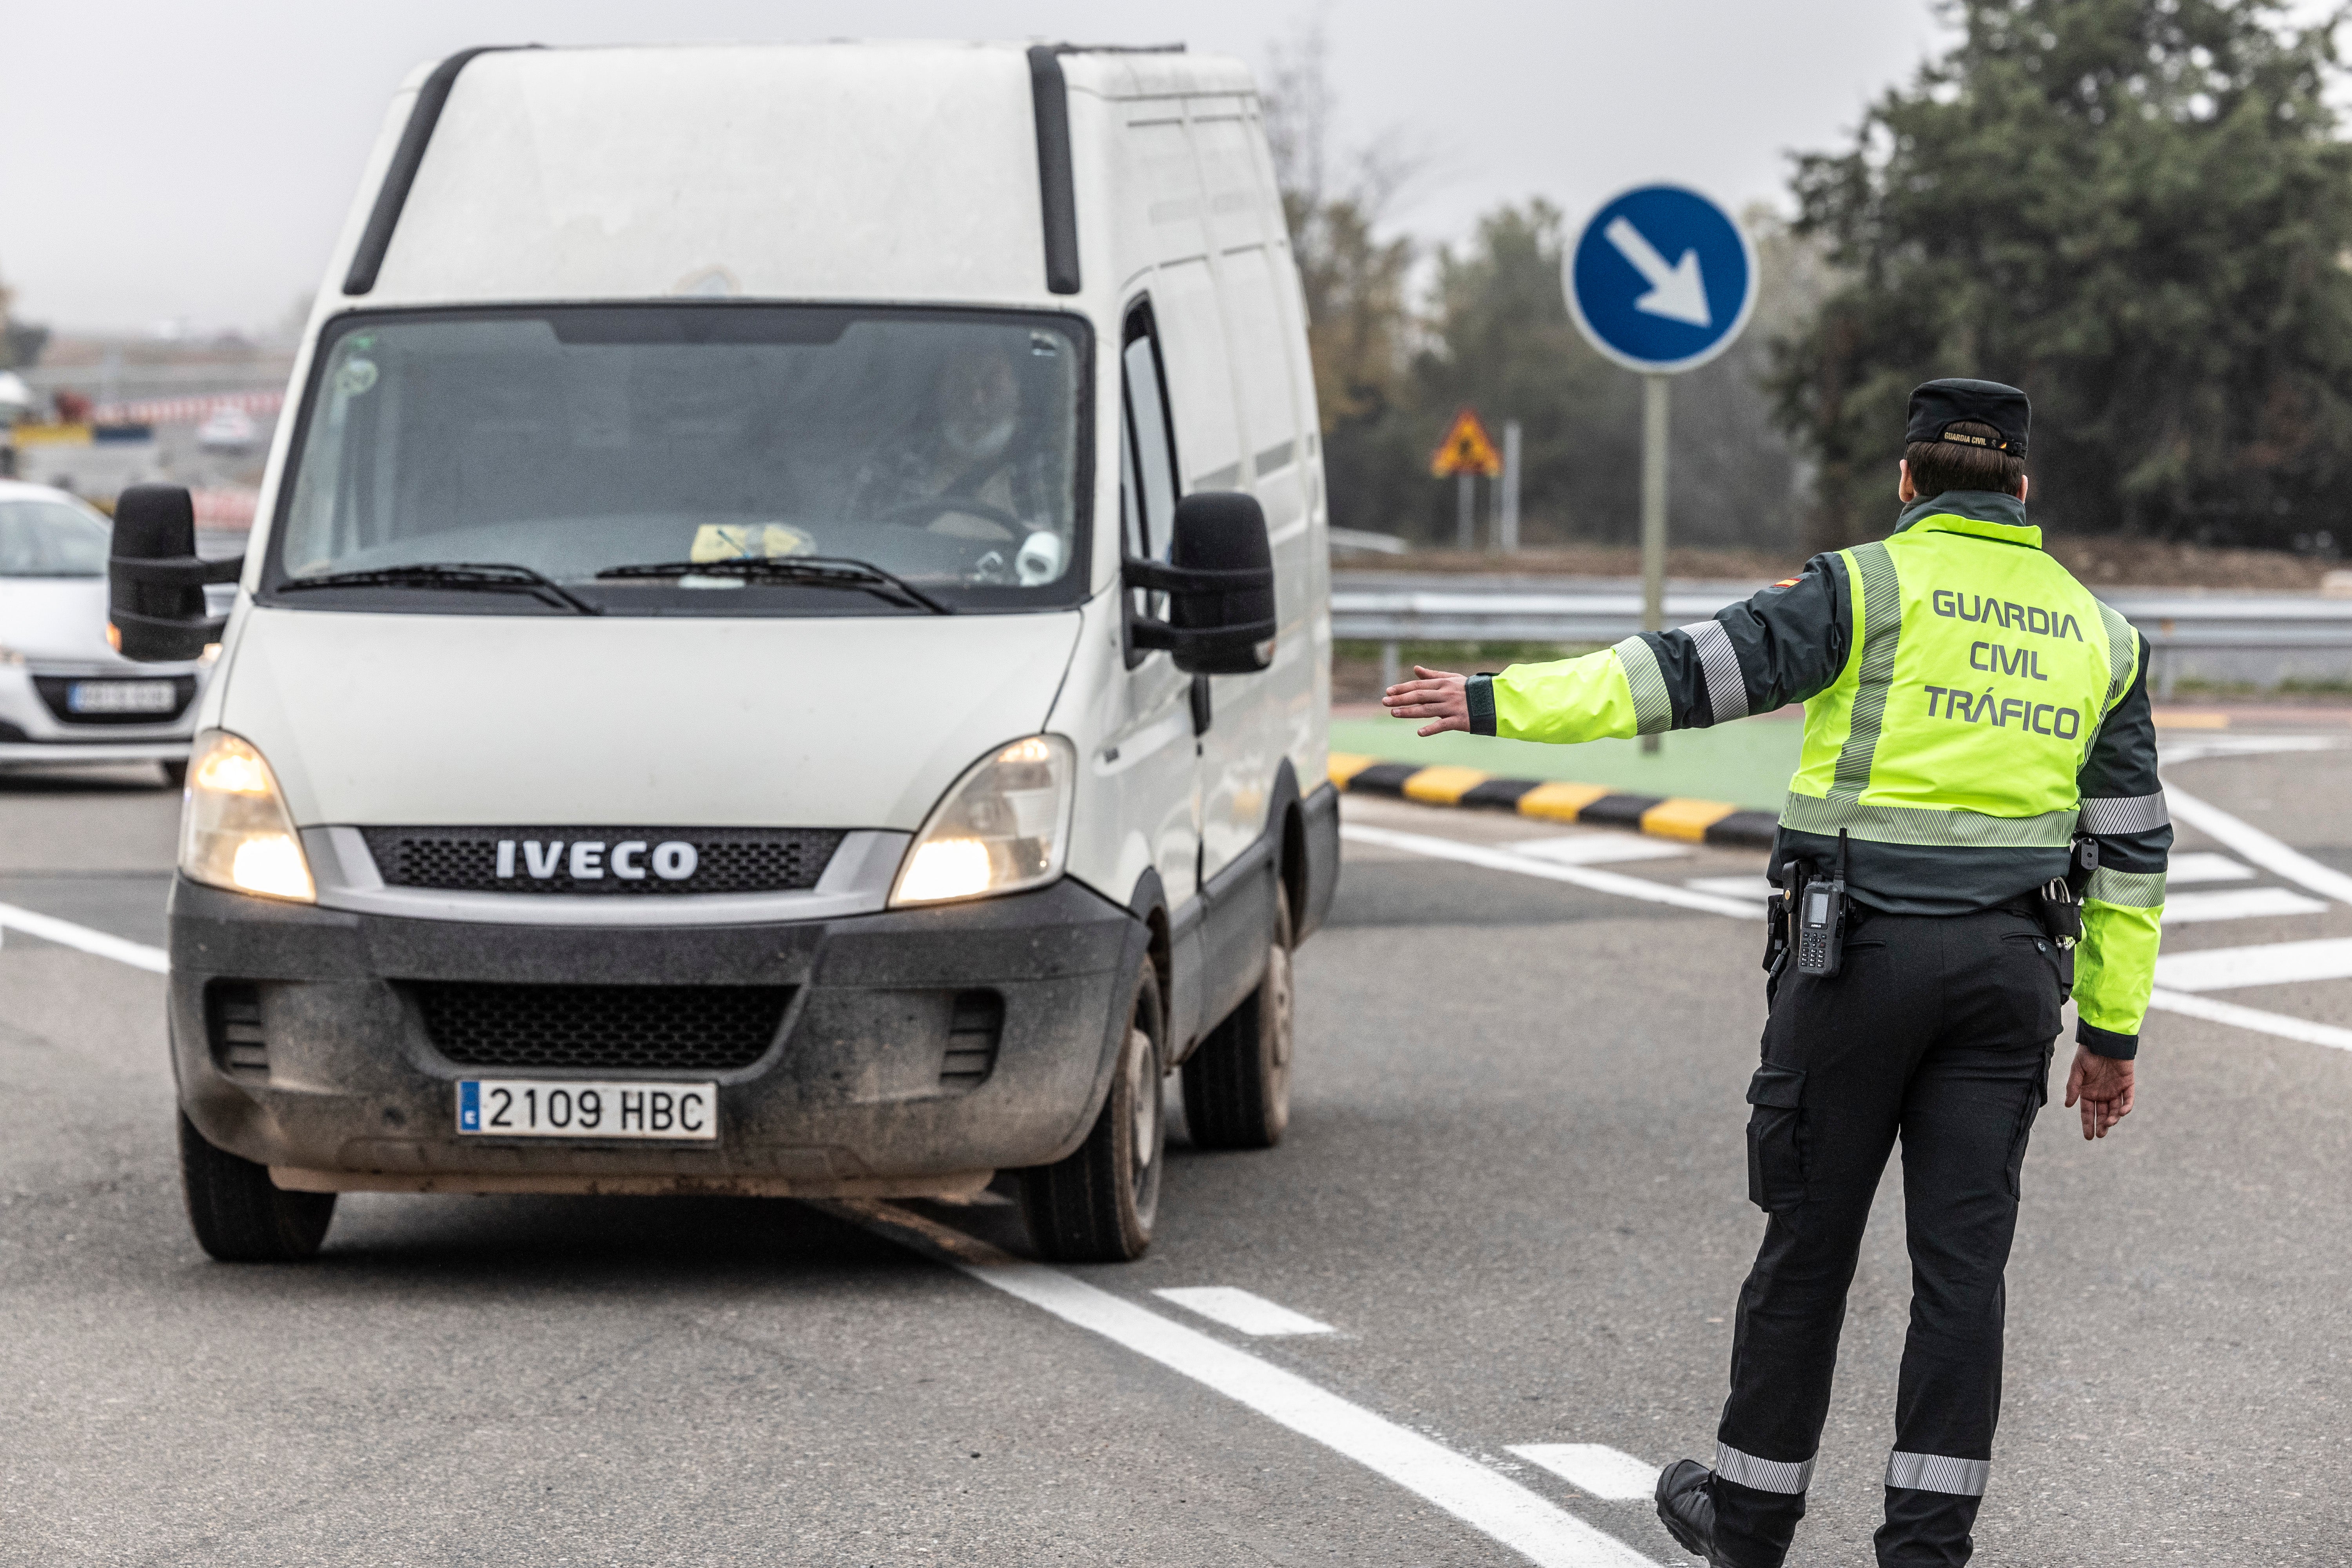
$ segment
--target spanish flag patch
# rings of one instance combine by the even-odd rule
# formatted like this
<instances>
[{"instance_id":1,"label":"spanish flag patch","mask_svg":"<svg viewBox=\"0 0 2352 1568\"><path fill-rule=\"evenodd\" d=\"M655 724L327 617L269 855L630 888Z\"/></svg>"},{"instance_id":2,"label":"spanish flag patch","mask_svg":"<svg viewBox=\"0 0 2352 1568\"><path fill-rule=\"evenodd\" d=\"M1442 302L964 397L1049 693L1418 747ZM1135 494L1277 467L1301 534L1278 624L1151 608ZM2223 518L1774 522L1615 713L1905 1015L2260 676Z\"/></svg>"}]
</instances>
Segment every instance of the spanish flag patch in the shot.
<instances>
[{"instance_id":1,"label":"spanish flag patch","mask_svg":"<svg viewBox=\"0 0 2352 1568\"><path fill-rule=\"evenodd\" d=\"M1802 580L1799 577L1790 577L1780 581L1772 584L1773 587L1785 587L1798 584Z\"/></svg>"}]
</instances>

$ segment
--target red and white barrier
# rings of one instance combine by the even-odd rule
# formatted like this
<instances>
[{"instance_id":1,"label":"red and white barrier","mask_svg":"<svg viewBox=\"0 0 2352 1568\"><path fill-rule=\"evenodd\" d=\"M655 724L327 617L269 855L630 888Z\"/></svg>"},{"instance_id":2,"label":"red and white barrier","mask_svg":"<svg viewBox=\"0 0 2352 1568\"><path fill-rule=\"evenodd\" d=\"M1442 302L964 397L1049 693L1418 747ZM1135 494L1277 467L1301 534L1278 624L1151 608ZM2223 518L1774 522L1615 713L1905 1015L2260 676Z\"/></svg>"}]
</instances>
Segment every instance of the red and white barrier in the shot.
<instances>
[{"instance_id":1,"label":"red and white barrier","mask_svg":"<svg viewBox=\"0 0 2352 1568\"><path fill-rule=\"evenodd\" d=\"M224 408L236 408L253 415L276 415L282 407L285 395L282 390L201 395L115 403L98 406L91 418L100 425L142 424L199 424Z\"/></svg>"},{"instance_id":2,"label":"red and white barrier","mask_svg":"<svg viewBox=\"0 0 2352 1568\"><path fill-rule=\"evenodd\" d=\"M199 526L220 530L250 529L257 514L257 491L248 489L225 488L192 490L195 523Z\"/></svg>"}]
</instances>

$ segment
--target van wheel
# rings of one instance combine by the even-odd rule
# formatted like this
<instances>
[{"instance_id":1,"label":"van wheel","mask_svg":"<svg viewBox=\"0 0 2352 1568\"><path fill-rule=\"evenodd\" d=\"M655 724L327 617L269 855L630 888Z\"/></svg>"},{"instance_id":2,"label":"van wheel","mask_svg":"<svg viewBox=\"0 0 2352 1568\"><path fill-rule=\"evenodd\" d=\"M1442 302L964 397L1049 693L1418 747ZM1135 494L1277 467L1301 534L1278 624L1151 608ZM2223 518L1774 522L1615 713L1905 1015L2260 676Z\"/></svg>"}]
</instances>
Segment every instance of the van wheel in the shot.
<instances>
[{"instance_id":1,"label":"van wheel","mask_svg":"<svg viewBox=\"0 0 2352 1568\"><path fill-rule=\"evenodd\" d=\"M285 1191L274 1185L265 1166L215 1147L202 1136L183 1110L178 1118L182 1173L187 1211L193 1230L205 1251L215 1259L232 1262L290 1262L310 1259L318 1252L331 1222L337 1194Z\"/></svg>"},{"instance_id":2,"label":"van wheel","mask_svg":"<svg viewBox=\"0 0 2352 1568\"><path fill-rule=\"evenodd\" d=\"M185 758L175 761L165 761L159 764L165 781L165 788L179 789L184 785L189 764Z\"/></svg>"},{"instance_id":3,"label":"van wheel","mask_svg":"<svg viewBox=\"0 0 2352 1568\"><path fill-rule=\"evenodd\" d=\"M1255 991L1203 1040L1181 1069L1187 1129L1194 1143L1205 1148L1263 1149L1278 1143L1287 1127L1294 1022L1294 993L1292 969L1293 924L1286 893L1277 885L1274 930L1264 976Z\"/></svg>"},{"instance_id":4,"label":"van wheel","mask_svg":"<svg viewBox=\"0 0 2352 1568\"><path fill-rule=\"evenodd\" d=\"M1129 995L1126 1040L1108 1095L1095 1127L1078 1150L1057 1163L1020 1172L1023 1208L1034 1246L1047 1259L1072 1262L1117 1262L1139 1258L1150 1247L1164 1163L1164 1022L1156 972L1145 962Z\"/></svg>"}]
</instances>

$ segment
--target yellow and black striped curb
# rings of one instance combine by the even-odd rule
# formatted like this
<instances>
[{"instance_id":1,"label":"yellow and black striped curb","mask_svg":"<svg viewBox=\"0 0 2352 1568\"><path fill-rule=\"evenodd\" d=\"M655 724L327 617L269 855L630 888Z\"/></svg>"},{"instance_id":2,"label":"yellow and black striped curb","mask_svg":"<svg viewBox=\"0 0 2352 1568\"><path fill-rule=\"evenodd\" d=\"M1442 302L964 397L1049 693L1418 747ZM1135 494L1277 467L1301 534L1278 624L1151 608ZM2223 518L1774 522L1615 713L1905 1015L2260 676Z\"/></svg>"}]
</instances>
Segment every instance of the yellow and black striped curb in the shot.
<instances>
[{"instance_id":1,"label":"yellow and black striped curb","mask_svg":"<svg viewBox=\"0 0 2352 1568\"><path fill-rule=\"evenodd\" d=\"M1653 835L1695 843L1768 847L1773 843L1778 822L1774 813L1742 809L1727 803L1684 797L1659 797L1621 793L1598 784L1497 777L1475 769L1448 764L1423 765L1382 761L1368 755L1333 752L1328 761L1329 779L1341 791L1389 795L1431 805L1497 808L1547 820L1632 828Z\"/></svg>"}]
</instances>

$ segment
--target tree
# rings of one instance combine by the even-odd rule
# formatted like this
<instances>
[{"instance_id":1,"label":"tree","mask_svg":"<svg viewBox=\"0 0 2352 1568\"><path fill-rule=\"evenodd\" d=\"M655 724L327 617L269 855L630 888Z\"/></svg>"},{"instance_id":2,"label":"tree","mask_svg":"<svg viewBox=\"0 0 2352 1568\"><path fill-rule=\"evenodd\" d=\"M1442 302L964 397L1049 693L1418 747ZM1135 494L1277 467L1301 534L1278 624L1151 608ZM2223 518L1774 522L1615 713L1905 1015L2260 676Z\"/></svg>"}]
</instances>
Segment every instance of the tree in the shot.
<instances>
[{"instance_id":1,"label":"tree","mask_svg":"<svg viewBox=\"0 0 2352 1568\"><path fill-rule=\"evenodd\" d=\"M49 336L49 328L16 320L11 313L15 292L0 280L0 370L25 369L37 364Z\"/></svg>"},{"instance_id":2,"label":"tree","mask_svg":"<svg viewBox=\"0 0 2352 1568\"><path fill-rule=\"evenodd\" d=\"M1801 156L1794 177L1798 235L1820 238L1842 279L1811 322L1780 343L1774 384L1782 420L1821 466L1812 544L1828 548L1879 531L1893 507L1893 470L1908 390L1934 375L1977 375L2024 386L2036 404L2031 465L2038 510L2070 529L2273 546L2343 522L2340 497L2352 468L2352 162L2323 94L2336 63L2330 35L2343 12L2303 30L2287 25L2287 0L1946 0L1960 41L1870 108L1846 150Z\"/></svg>"},{"instance_id":3,"label":"tree","mask_svg":"<svg viewBox=\"0 0 2352 1568\"><path fill-rule=\"evenodd\" d=\"M1347 526L1381 528L1384 498L1411 470L1400 471L1393 426L1402 413L1411 342L1416 327L1407 291L1416 250L1410 238L1380 237L1381 220L1416 164L1390 136L1348 156L1335 184L1329 143L1330 109L1325 36L1318 21L1302 27L1287 43L1271 46L1270 85L1263 97L1265 122L1305 299L1331 516Z\"/></svg>"}]
</instances>

